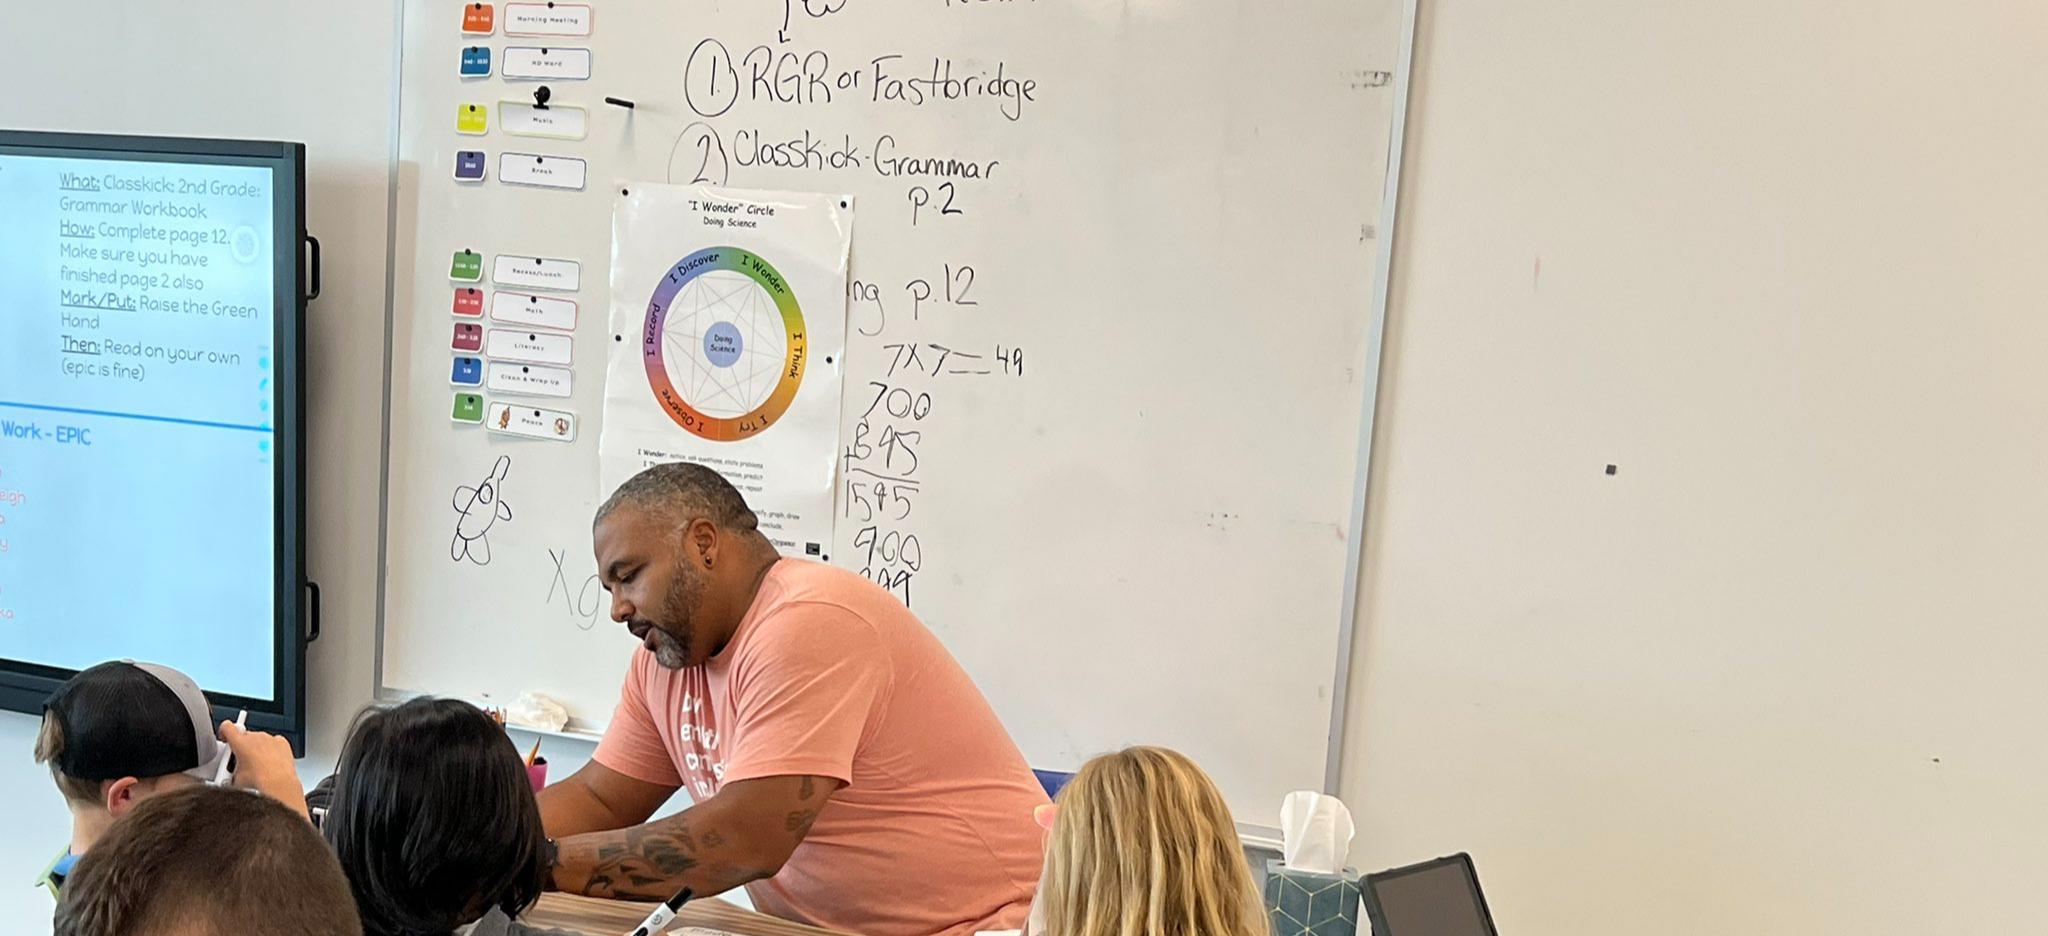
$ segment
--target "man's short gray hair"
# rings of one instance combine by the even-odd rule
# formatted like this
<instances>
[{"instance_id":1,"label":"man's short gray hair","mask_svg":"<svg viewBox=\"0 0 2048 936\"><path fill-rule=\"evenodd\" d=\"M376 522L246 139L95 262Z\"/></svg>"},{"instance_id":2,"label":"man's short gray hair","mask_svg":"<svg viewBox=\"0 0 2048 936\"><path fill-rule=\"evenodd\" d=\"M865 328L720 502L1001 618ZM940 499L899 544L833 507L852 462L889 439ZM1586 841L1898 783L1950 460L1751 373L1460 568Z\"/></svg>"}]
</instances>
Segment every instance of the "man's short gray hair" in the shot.
<instances>
[{"instance_id":1,"label":"man's short gray hair","mask_svg":"<svg viewBox=\"0 0 2048 936\"><path fill-rule=\"evenodd\" d=\"M619 509L628 507L667 516L678 528L701 516L723 528L734 530L756 530L759 522L740 492L715 469L691 462L672 462L648 468L623 483L598 509L594 522L601 522Z\"/></svg>"}]
</instances>

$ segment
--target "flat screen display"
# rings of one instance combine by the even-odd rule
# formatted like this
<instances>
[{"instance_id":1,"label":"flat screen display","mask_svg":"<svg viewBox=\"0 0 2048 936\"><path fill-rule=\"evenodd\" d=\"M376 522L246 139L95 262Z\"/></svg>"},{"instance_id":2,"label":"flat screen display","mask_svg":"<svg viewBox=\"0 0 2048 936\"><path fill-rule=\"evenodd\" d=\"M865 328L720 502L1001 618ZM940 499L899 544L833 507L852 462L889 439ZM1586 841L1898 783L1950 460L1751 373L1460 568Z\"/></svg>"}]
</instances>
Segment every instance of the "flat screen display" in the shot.
<instances>
[{"instance_id":1,"label":"flat screen display","mask_svg":"<svg viewBox=\"0 0 2048 936\"><path fill-rule=\"evenodd\" d=\"M237 700L282 718L303 694L300 607L298 328L302 309L302 163L297 146L0 133L0 671L51 680L116 657L157 662L185 671L219 703Z\"/></svg>"}]
</instances>

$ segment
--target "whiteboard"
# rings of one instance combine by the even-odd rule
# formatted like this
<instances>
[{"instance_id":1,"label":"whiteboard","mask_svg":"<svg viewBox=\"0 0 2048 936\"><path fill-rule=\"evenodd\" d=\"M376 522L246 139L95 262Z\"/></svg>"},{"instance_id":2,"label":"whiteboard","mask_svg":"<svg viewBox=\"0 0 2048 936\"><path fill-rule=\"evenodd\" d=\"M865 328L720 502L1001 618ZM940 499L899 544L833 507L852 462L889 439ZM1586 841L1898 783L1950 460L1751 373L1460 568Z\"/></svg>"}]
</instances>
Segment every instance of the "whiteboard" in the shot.
<instances>
[{"instance_id":1,"label":"whiteboard","mask_svg":"<svg viewBox=\"0 0 2048 936\"><path fill-rule=\"evenodd\" d=\"M1127 743L1165 744L1189 752L1213 773L1242 820L1272 826L1286 791L1323 787L1363 409L1373 401L1367 346L1402 12L1398 1L775 0L747 4L561 5L557 20L590 36L506 37L516 4L497 4L494 35L464 37L458 4L407 2L404 17L390 467L380 689L500 700L545 691L593 731L607 719L634 642L607 619L589 545L605 355L610 209L619 188L649 181L843 193L856 197L841 442L897 439L897 460L842 468L832 560L887 583L930 625L980 685L1035 767L1064 768ZM573 361L567 395L545 405L577 414L575 442L512 439L451 421L452 259L475 251L487 282L499 256L577 262ZM540 84L581 141L505 135L499 101L526 101ZM505 153L583 162L584 191L510 185L497 178ZM484 564L454 548L465 497L503 460ZM578 72L588 49L589 80L520 80L545 58ZM462 151L486 154L482 183L455 179ZM473 46L490 49L490 77L460 75ZM483 136L457 132L470 103L490 111Z\"/></svg>"}]
</instances>

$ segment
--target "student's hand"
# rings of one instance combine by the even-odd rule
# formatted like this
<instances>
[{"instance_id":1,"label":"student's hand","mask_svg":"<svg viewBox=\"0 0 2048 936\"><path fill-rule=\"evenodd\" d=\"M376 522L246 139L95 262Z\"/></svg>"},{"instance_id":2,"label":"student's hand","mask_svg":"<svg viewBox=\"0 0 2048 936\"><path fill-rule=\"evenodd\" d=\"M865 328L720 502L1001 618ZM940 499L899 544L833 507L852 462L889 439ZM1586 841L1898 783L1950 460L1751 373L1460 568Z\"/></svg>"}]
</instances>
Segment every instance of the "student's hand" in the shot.
<instances>
[{"instance_id":1,"label":"student's hand","mask_svg":"<svg viewBox=\"0 0 2048 936\"><path fill-rule=\"evenodd\" d=\"M305 816L310 816L302 785L296 772L294 756L288 741L281 737L267 733L243 729L232 722L223 721L219 730L221 739L229 748L236 760L232 781L233 786L254 790L275 799Z\"/></svg>"}]
</instances>

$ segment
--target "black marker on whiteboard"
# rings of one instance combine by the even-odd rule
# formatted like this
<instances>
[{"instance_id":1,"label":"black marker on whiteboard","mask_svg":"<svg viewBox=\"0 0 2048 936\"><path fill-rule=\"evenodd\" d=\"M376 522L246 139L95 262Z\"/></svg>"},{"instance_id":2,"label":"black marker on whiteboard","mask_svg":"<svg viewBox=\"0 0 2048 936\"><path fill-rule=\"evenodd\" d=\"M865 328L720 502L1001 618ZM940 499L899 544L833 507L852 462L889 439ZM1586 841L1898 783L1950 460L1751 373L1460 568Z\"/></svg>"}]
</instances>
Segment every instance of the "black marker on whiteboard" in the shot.
<instances>
[{"instance_id":1,"label":"black marker on whiteboard","mask_svg":"<svg viewBox=\"0 0 2048 936\"><path fill-rule=\"evenodd\" d=\"M608 96L604 98L604 102L608 104L621 107L630 110L634 109L636 105L633 101L614 97Z\"/></svg>"}]
</instances>

